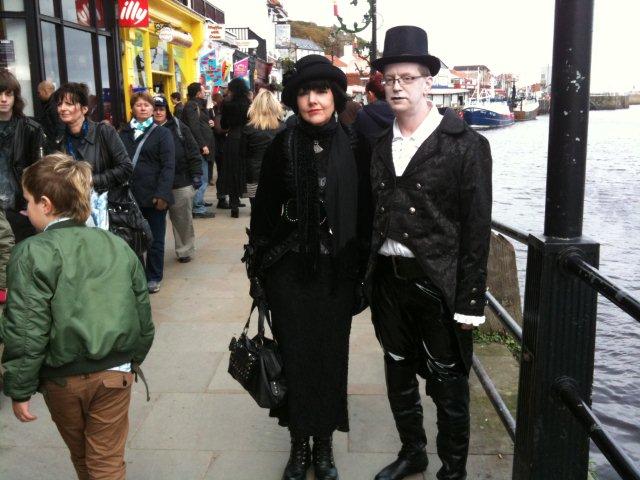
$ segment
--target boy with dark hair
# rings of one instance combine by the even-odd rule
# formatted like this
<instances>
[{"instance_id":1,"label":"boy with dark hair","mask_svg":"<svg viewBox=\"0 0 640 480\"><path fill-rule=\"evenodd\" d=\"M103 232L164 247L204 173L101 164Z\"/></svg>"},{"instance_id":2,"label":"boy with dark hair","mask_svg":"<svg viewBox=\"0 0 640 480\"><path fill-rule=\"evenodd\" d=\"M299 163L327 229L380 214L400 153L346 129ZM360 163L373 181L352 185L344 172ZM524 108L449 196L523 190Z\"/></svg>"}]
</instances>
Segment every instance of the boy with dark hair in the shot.
<instances>
[{"instance_id":1,"label":"boy with dark hair","mask_svg":"<svg viewBox=\"0 0 640 480\"><path fill-rule=\"evenodd\" d=\"M19 213L25 206L20 185L22 171L44 155L46 147L46 136L41 126L36 122L26 117L23 112L25 104L21 94L21 86L13 74L5 69L0 69L0 206L4 211L17 243L18 242L36 233L25 216Z\"/></svg>"},{"instance_id":2,"label":"boy with dark hair","mask_svg":"<svg viewBox=\"0 0 640 480\"><path fill-rule=\"evenodd\" d=\"M176 91L176 92L171 93L170 98L172 104L174 108L173 113L173 115L180 118L182 114L184 108L184 104L182 102L182 97L181 93Z\"/></svg>"},{"instance_id":3,"label":"boy with dark hair","mask_svg":"<svg viewBox=\"0 0 640 480\"><path fill-rule=\"evenodd\" d=\"M38 391L42 392L54 422L68 447L79 479L101 478L125 479L124 451L128 430L128 412L134 371L145 358L152 344L154 331L144 269L135 254L123 240L104 230L84 226L90 214L91 166L58 152L41 160L24 170L22 181L29 220L41 233L16 246L8 266L9 292L7 306L0 320L0 336L6 345L2 360L5 370L4 393L13 399L13 413L22 423L38 419L30 411L30 398Z\"/></svg>"}]
</instances>

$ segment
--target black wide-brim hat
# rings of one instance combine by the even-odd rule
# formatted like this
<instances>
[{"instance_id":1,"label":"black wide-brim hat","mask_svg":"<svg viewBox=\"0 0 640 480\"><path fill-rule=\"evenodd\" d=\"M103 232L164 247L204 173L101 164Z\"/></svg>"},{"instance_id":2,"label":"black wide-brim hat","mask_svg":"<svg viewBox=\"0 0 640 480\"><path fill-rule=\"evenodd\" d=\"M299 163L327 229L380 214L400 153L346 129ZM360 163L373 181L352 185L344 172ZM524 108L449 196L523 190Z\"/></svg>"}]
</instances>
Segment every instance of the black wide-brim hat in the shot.
<instances>
[{"instance_id":1,"label":"black wide-brim hat","mask_svg":"<svg viewBox=\"0 0 640 480\"><path fill-rule=\"evenodd\" d=\"M314 80L325 80L334 81L344 92L347 88L347 78L344 72L332 64L330 60L321 55L309 55L302 58L295 63L294 68L286 73L283 78L283 83L282 102L289 107L295 110L297 107L297 96L299 89L304 83Z\"/></svg>"},{"instance_id":2,"label":"black wide-brim hat","mask_svg":"<svg viewBox=\"0 0 640 480\"><path fill-rule=\"evenodd\" d=\"M388 29L385 38L383 55L372 62L372 67L379 71L383 71L385 65L396 63L418 63L427 66L432 76L435 76L439 72L441 63L439 58L428 53L428 42L427 33L421 28L414 26L399 26Z\"/></svg>"}]
</instances>

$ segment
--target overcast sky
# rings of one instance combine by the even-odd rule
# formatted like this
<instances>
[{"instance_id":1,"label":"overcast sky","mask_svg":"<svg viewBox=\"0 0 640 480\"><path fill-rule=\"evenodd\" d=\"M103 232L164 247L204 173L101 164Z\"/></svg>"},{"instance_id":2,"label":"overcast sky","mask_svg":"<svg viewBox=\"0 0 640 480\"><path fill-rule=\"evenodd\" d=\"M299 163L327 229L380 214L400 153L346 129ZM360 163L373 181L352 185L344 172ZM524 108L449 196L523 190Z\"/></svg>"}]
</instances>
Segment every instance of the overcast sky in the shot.
<instances>
[{"instance_id":1,"label":"overcast sky","mask_svg":"<svg viewBox=\"0 0 640 480\"><path fill-rule=\"evenodd\" d=\"M516 73L523 84L539 81L541 71L551 62L554 10L554 0L489 0L482 2L475 0L459 0L455 2L422 0L378 0L378 49L383 50L384 34L388 28L399 25L413 24L424 28L428 33L430 53L440 57L449 67L465 64L485 64L495 73ZM591 92L640 90L640 42L638 34L640 27L640 0L595 0ZM283 0L290 19L312 21L321 25L334 25L333 0ZM350 0L338 0L339 13L348 25L361 20L367 1L359 0L357 7L350 6ZM370 39L370 30L360 35Z\"/></svg>"}]
</instances>

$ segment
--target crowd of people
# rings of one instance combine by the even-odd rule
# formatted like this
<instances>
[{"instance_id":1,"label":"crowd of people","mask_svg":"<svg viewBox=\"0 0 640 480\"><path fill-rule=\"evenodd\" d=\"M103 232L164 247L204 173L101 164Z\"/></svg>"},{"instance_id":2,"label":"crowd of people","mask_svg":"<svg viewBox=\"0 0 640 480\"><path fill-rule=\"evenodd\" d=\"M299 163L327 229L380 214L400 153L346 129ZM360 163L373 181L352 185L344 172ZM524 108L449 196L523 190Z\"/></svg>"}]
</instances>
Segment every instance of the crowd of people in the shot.
<instances>
[{"instance_id":1,"label":"crowd of people","mask_svg":"<svg viewBox=\"0 0 640 480\"><path fill-rule=\"evenodd\" d=\"M428 52L426 31L408 26L388 29L383 55L372 64L375 70L366 86L368 104L363 108L347 97L347 76L322 55L304 56L284 78L281 101L267 88L253 93L244 79L232 79L225 93L211 97L198 81L189 85L185 104L178 92L167 97L139 91L130 97L131 120L119 129L88 119L89 96L86 84L68 83L55 90L45 81L38 89L43 104L41 124L24 116L20 85L7 70L0 71L0 290L7 303L0 324L0 340L4 342L5 393L12 398L16 418L30 422L29 399L39 388L68 447L79 478L125 478L124 450L131 382L154 339L148 295L159 292L163 278L167 213L172 224L177 262L188 263L195 255L194 220L216 217L204 196L216 173L217 209L228 209L236 219L246 197L252 211L245 255L253 300L268 309L282 358L287 387L285 402L269 413L291 432L291 451L282 479L303 480L312 466L317 480L339 479L331 442L334 431L348 431L347 375L351 318L368 307L383 351L388 398L402 445L398 458L378 473L376 480L398 480L427 469L426 439L417 376L426 379L426 387L437 408L437 451L442 463L438 480L465 480L469 440L469 377L473 327L483 322L491 211L491 155L487 141L449 109L440 110L427 98L441 61ZM101 206L105 198L112 233L85 225ZM92 428L97 418L111 424L106 428ZM91 299L87 302L68 302L69 297ZM285 108L293 112L285 122Z\"/></svg>"}]
</instances>

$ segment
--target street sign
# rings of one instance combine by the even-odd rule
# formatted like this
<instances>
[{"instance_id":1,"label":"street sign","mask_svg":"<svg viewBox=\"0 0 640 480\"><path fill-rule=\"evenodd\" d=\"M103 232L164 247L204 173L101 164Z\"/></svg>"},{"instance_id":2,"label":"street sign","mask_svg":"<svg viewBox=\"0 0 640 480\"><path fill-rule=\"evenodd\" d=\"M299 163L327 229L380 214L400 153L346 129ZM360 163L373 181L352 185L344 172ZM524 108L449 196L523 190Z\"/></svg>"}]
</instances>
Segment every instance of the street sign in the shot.
<instances>
[{"instance_id":1,"label":"street sign","mask_svg":"<svg viewBox=\"0 0 640 480\"><path fill-rule=\"evenodd\" d=\"M238 48L246 48L248 49L257 48L259 44L257 40L255 39L237 39L236 42Z\"/></svg>"},{"instance_id":2,"label":"street sign","mask_svg":"<svg viewBox=\"0 0 640 480\"><path fill-rule=\"evenodd\" d=\"M122 27L131 27L136 28L147 27L149 24L149 0L118 0L119 10L119 25Z\"/></svg>"}]
</instances>

